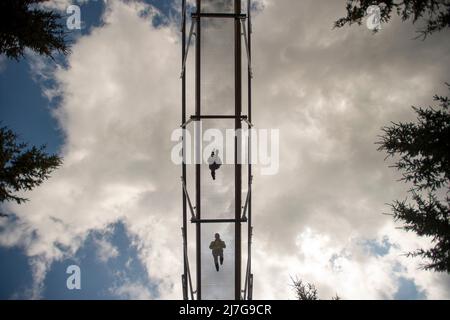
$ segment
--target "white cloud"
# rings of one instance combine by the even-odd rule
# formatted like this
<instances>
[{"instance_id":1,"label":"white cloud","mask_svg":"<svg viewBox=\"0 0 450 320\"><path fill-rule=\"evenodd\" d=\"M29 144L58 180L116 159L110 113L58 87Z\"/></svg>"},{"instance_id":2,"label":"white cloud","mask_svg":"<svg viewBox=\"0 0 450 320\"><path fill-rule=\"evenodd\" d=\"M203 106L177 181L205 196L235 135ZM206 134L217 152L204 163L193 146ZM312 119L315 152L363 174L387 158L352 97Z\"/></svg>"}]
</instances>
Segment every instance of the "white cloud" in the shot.
<instances>
[{"instance_id":1,"label":"white cloud","mask_svg":"<svg viewBox=\"0 0 450 320\"><path fill-rule=\"evenodd\" d=\"M107 240L102 238L103 239L95 239L95 243L97 247L97 255L100 261L105 262L105 263L109 261L111 259L118 257L119 253L118 249Z\"/></svg>"},{"instance_id":2,"label":"white cloud","mask_svg":"<svg viewBox=\"0 0 450 320\"><path fill-rule=\"evenodd\" d=\"M73 4L80 5L81 5L89 1L104 1L102 0L49 0L39 4L42 8L57 10L65 12L68 7Z\"/></svg>"},{"instance_id":3,"label":"white cloud","mask_svg":"<svg viewBox=\"0 0 450 320\"><path fill-rule=\"evenodd\" d=\"M422 246L427 245L425 241L420 241L414 236L406 236L393 225L387 225L380 230L380 236L373 240L380 242L387 234L396 246L390 246L385 254L377 255L369 252L362 242L365 238L356 238L349 236L346 241L339 241L327 234L322 234L308 228L303 229L299 234L295 243L296 251L291 255L272 253L270 257L270 263L258 264L254 266L255 274L261 275L266 274L275 275L270 282L263 278L255 277L257 292L263 291L269 299L295 298L294 291L289 287L291 283L290 276L300 278L316 285L321 299L330 299L337 293L342 299L393 299L399 288L399 282L402 277L409 278L413 280L419 291L423 291L427 298L448 297L448 284L441 281L445 276L417 269L420 259L411 259L404 256L405 251ZM263 260L267 253L256 241L255 255L254 259L258 261Z\"/></svg>"},{"instance_id":4,"label":"white cloud","mask_svg":"<svg viewBox=\"0 0 450 320\"><path fill-rule=\"evenodd\" d=\"M385 203L404 196L408 186L397 183L398 174L387 166L374 144L380 128L391 121L413 119L409 105L427 105L449 73L449 47L442 35L433 36L425 42L411 41L412 28L395 20L374 37L364 26L332 30L332 22L345 12L342 3L309 1L264 0L265 9L254 20L253 48L254 56L254 123L260 128L281 128L280 173L275 176L255 176L253 193L254 231L254 298L293 298L289 276L296 275L317 285L322 298L329 298L337 292L344 298L379 299L395 297L400 276L411 279L427 298L450 298L449 276L418 270L418 260L404 258L401 253L425 245L428 241L396 229L391 217L380 214L388 210ZM73 255L91 231L103 230L118 220L123 221L151 281L158 284L158 295L153 295L145 286L130 282L110 289L119 296L129 298L180 298L181 244L180 168L170 163L170 132L180 124L180 46L177 26L153 27L150 20L157 11L151 10L149 17L138 14L149 6L142 3L115 1L109 3L103 18L106 24L77 40L68 59L68 68L57 68L51 72L58 85L50 95L61 94L62 102L55 114L65 134L63 150L64 164L45 184L26 195L32 200L22 206L10 206L20 219L1 233L0 243L7 246L22 245L32 260L35 284L33 296L37 298L50 263ZM210 75L205 105L215 108L227 107L227 72L220 74L219 83ZM362 244L365 240L382 240L386 235L394 245L384 256L371 255ZM219 50L205 62L211 71L233 62L227 54ZM231 251L232 243L229 230L220 230ZM222 39L212 43L226 47L229 39ZM206 243L214 229L205 229ZM224 196L231 190L225 185L221 185ZM188 67L192 78L192 50ZM113 257L115 251L106 244L107 250ZM189 93L189 108L194 97ZM204 252L206 260L211 258L209 252ZM69 249L62 252L60 244Z\"/></svg>"},{"instance_id":5,"label":"white cloud","mask_svg":"<svg viewBox=\"0 0 450 320\"><path fill-rule=\"evenodd\" d=\"M114 287L110 289L110 293L116 296L121 299L142 300L148 300L154 298L148 288L139 283L133 282L126 282L120 286Z\"/></svg>"}]
</instances>

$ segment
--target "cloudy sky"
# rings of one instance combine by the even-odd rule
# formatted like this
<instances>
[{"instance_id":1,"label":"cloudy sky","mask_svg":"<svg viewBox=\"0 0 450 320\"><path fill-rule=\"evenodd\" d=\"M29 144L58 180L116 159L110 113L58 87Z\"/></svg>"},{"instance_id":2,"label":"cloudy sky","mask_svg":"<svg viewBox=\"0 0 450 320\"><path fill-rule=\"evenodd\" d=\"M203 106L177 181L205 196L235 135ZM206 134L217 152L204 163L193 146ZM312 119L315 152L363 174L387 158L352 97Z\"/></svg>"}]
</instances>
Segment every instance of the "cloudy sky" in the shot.
<instances>
[{"instance_id":1,"label":"cloudy sky","mask_svg":"<svg viewBox=\"0 0 450 320\"><path fill-rule=\"evenodd\" d=\"M13 219L0 219L0 299L48 298L115 299L181 299L181 202L180 167L171 162L172 131L180 126L180 38L178 13L181 1L100 1L77 1L81 8L83 29L72 31L72 54L53 62L29 54L19 63L0 57L0 119L24 140L36 145L45 144L50 152L59 152L65 162L47 182L25 195L31 200L24 205L5 204L2 209L14 214ZM260 166L255 166L253 192L254 239L253 248L254 299L294 299L290 277L297 277L316 285L321 298L328 299L338 293L343 299L450 299L450 276L420 269L420 260L404 257L405 252L429 245L430 241L400 230L387 213L392 200L405 198L408 185L398 182L399 175L376 149L375 143L382 127L392 121L405 121L415 119L410 106L430 106L434 93L446 94L445 82L450 71L450 45L445 32L432 35L426 41L414 40L416 27L395 17L375 35L364 25L333 29L333 22L345 14L345 1L323 0L256 0L253 21L253 122L257 128L279 129L279 171L273 175L262 175ZM206 63L204 104L221 110L229 103L230 55L226 51L230 38L211 37ZM225 295L232 277L233 233L229 228L216 229L209 227L202 232L205 249L216 230L220 231L227 243L224 268L217 277L209 253L204 250L204 284L221 286ZM224 167L216 183L221 197L215 205L212 191L205 206L228 208L224 198L230 191L225 175L231 169ZM82 290L66 289L66 268L74 264L81 266ZM52 0L47 6L65 11L70 0ZM193 106L192 71L188 77L188 105ZM188 62L188 72L193 68L193 49ZM211 183L205 168L203 182Z\"/></svg>"}]
</instances>

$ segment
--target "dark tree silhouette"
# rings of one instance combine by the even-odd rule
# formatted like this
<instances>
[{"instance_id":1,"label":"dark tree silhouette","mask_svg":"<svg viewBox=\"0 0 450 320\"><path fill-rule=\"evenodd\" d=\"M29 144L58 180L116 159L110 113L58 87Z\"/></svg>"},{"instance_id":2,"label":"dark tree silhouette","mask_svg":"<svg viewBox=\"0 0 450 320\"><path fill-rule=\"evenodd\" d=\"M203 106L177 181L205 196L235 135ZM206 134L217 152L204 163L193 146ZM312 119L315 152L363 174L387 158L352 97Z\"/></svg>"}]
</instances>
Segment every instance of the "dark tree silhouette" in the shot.
<instances>
[{"instance_id":1,"label":"dark tree silhouette","mask_svg":"<svg viewBox=\"0 0 450 320\"><path fill-rule=\"evenodd\" d=\"M64 54L70 53L65 37L64 27L61 23L61 15L52 11L39 9L38 5L46 0L0 0L0 53L9 58L17 60L23 57L25 49L28 48L39 54L52 58L55 51ZM33 147L29 148L26 143L16 143L17 135L5 127L0 127L0 203L7 201L14 201L20 204L28 199L15 195L16 192L30 190L39 185L48 178L51 171L60 166L62 160L56 155L48 155L44 152L45 146L39 148ZM0 212L0 218L9 216Z\"/></svg>"},{"instance_id":2,"label":"dark tree silhouette","mask_svg":"<svg viewBox=\"0 0 450 320\"><path fill-rule=\"evenodd\" d=\"M336 293L336 294L333 298L332 296L332 300L341 300L341 297Z\"/></svg>"},{"instance_id":3,"label":"dark tree silhouette","mask_svg":"<svg viewBox=\"0 0 450 320\"><path fill-rule=\"evenodd\" d=\"M431 249L423 249L407 254L411 256L421 256L430 262L422 264L424 269L450 273L450 136L450 127L449 98L435 95L434 99L437 103L438 107L430 107L425 109L413 107L418 116L417 123L394 123L390 126L382 129L384 133L381 137L379 150L387 152L388 156L397 159L394 167L403 173L403 181L412 183L413 187L410 191L413 200L396 201L391 205L395 220L403 222L405 230L415 232L420 236L426 236L431 237L433 245Z\"/></svg>"},{"instance_id":4,"label":"dark tree silhouette","mask_svg":"<svg viewBox=\"0 0 450 320\"><path fill-rule=\"evenodd\" d=\"M391 20L392 14L397 14L404 21L411 19L413 23L420 21L425 22L425 26L417 30L423 38L433 33L450 27L450 0L406 0L402 1L388 0L347 0L346 11L347 9L347 16L339 19L335 22L335 27L340 28L347 24L350 25L356 23L360 25L363 19L366 15L366 11L370 5L378 5L380 8L380 18L382 23L386 23Z\"/></svg>"},{"instance_id":5,"label":"dark tree silhouette","mask_svg":"<svg viewBox=\"0 0 450 320\"><path fill-rule=\"evenodd\" d=\"M295 279L291 278L292 282L293 282L292 286L294 289L298 300L318 300L318 294L315 285L307 282L304 282L300 279Z\"/></svg>"},{"instance_id":6,"label":"dark tree silhouette","mask_svg":"<svg viewBox=\"0 0 450 320\"><path fill-rule=\"evenodd\" d=\"M14 194L20 191L28 191L39 185L45 180L49 178L49 174L55 169L60 166L62 162L61 158L56 155L49 155L44 152L45 146L39 148L33 147L29 148L26 143L17 143L17 134L5 127L0 127L0 203L7 201L14 201L19 204L28 200Z\"/></svg>"},{"instance_id":7,"label":"dark tree silhouette","mask_svg":"<svg viewBox=\"0 0 450 320\"><path fill-rule=\"evenodd\" d=\"M8 58L17 59L23 57L25 48L28 48L42 55L53 58L54 51L66 54L70 51L65 39L64 26L60 23L61 15L52 11L37 9L36 5L46 0L0 0L0 54L5 54Z\"/></svg>"},{"instance_id":8,"label":"dark tree silhouette","mask_svg":"<svg viewBox=\"0 0 450 320\"><path fill-rule=\"evenodd\" d=\"M298 300L319 300L318 292L314 284L308 283L309 282L304 282L300 279L296 278L295 279L291 277L292 285L291 285L293 288L296 294ZM341 296L340 298L337 293L332 299L333 300L341 300Z\"/></svg>"}]
</instances>

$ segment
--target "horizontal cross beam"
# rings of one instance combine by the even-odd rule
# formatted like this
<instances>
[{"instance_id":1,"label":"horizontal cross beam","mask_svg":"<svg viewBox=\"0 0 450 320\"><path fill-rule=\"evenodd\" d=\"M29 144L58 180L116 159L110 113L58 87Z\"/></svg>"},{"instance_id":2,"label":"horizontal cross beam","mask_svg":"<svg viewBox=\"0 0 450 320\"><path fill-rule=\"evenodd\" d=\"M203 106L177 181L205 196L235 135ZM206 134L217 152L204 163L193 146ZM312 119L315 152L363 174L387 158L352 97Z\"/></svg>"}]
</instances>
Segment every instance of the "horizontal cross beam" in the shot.
<instances>
[{"instance_id":1,"label":"horizontal cross beam","mask_svg":"<svg viewBox=\"0 0 450 320\"><path fill-rule=\"evenodd\" d=\"M198 17L213 18L227 18L244 19L246 18L246 14L242 14L226 13L192 13L191 16L192 18L197 19Z\"/></svg>"},{"instance_id":2,"label":"horizontal cross beam","mask_svg":"<svg viewBox=\"0 0 450 320\"><path fill-rule=\"evenodd\" d=\"M191 221L193 223L232 223L243 222L247 222L247 218L235 219L200 219L192 218Z\"/></svg>"},{"instance_id":3,"label":"horizontal cross beam","mask_svg":"<svg viewBox=\"0 0 450 320\"><path fill-rule=\"evenodd\" d=\"M184 128L193 121L197 121L203 119L234 119L238 118L243 121L247 123L249 127L253 127L253 124L248 121L248 117L246 115L242 115L239 117L237 117L233 115L203 115L199 116L195 115L191 115L189 119L179 127Z\"/></svg>"},{"instance_id":4,"label":"horizontal cross beam","mask_svg":"<svg viewBox=\"0 0 450 320\"><path fill-rule=\"evenodd\" d=\"M238 118L243 119L247 119L247 116L243 115L239 116L231 115L191 115L191 117L190 118L194 120L207 119L234 119Z\"/></svg>"}]
</instances>

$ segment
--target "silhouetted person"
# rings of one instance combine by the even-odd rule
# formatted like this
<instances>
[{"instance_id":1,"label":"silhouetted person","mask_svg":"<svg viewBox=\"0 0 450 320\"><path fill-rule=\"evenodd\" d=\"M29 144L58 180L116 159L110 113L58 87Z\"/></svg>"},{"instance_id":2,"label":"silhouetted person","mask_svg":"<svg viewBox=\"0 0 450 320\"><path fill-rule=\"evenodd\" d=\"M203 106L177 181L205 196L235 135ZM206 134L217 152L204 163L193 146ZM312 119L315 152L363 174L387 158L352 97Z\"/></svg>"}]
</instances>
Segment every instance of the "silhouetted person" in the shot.
<instances>
[{"instance_id":1,"label":"silhouetted person","mask_svg":"<svg viewBox=\"0 0 450 320\"><path fill-rule=\"evenodd\" d=\"M211 242L209 247L212 251L212 253L214 260L215 266L217 271L219 271L219 264L218 259L220 256L220 263L222 266L224 260L223 255L223 249L226 248L225 242L220 239L220 237L219 233L215 233L215 240Z\"/></svg>"},{"instance_id":2,"label":"silhouetted person","mask_svg":"<svg viewBox=\"0 0 450 320\"><path fill-rule=\"evenodd\" d=\"M222 164L221 160L218 155L219 151L218 149L212 151L211 155L208 159L209 168L211 171L211 175L213 179L214 181L215 179L215 171L219 169Z\"/></svg>"}]
</instances>

